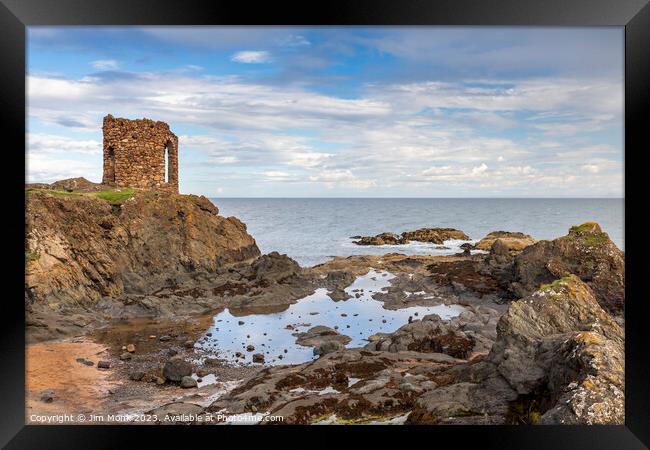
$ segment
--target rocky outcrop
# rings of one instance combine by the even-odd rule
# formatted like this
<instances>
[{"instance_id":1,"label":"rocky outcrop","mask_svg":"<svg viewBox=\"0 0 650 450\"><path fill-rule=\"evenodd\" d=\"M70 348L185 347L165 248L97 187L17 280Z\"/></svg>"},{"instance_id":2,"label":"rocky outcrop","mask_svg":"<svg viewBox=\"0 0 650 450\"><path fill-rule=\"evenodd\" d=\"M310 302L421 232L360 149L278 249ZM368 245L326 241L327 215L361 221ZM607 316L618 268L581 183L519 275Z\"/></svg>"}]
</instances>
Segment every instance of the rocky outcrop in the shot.
<instances>
[{"instance_id":1,"label":"rocky outcrop","mask_svg":"<svg viewBox=\"0 0 650 450\"><path fill-rule=\"evenodd\" d=\"M443 242L451 239L466 240L470 238L462 231L451 228L422 228L417 230L404 232L400 235L388 232L383 233L373 236L360 236L353 243L360 245L400 245L407 244L411 241L427 242L437 244L443 244Z\"/></svg>"},{"instance_id":2,"label":"rocky outcrop","mask_svg":"<svg viewBox=\"0 0 650 450\"><path fill-rule=\"evenodd\" d=\"M447 261L438 261L426 266L432 279L441 286L449 286L458 291L469 290L481 295L496 295L501 298L505 295L505 291L501 285L500 280L496 278L489 273L480 270L482 265L480 261L469 259L459 259Z\"/></svg>"},{"instance_id":3,"label":"rocky outcrop","mask_svg":"<svg viewBox=\"0 0 650 450\"><path fill-rule=\"evenodd\" d=\"M361 245L396 245L408 243L408 241L404 241L400 236L394 233L387 232L372 236L361 236L357 241L353 241L354 244Z\"/></svg>"},{"instance_id":4,"label":"rocky outcrop","mask_svg":"<svg viewBox=\"0 0 650 450\"><path fill-rule=\"evenodd\" d=\"M402 233L402 239L407 240L412 240L422 242L426 242L438 244L442 244L445 241L453 239L460 240L469 240L470 238L463 232L459 230L451 228L422 228L414 231L410 231Z\"/></svg>"},{"instance_id":5,"label":"rocky outcrop","mask_svg":"<svg viewBox=\"0 0 650 450\"><path fill-rule=\"evenodd\" d=\"M488 234L478 242L475 244L474 248L480 250L489 251L496 240L501 240L504 245L511 251L520 251L536 242L532 237L526 234L519 232L495 231Z\"/></svg>"},{"instance_id":6,"label":"rocky outcrop","mask_svg":"<svg viewBox=\"0 0 650 450\"><path fill-rule=\"evenodd\" d=\"M357 349L350 349L327 354L314 361L296 366L280 366L268 367L244 381L241 385L209 406L207 411L228 414L251 412L267 413L284 416L283 424L308 424L334 416L346 423L362 422L379 417L390 417L408 412L419 396L426 390L436 386L436 382L421 372L434 372L455 363L454 358L438 353L398 352L400 353L374 352Z\"/></svg>"},{"instance_id":7,"label":"rocky outcrop","mask_svg":"<svg viewBox=\"0 0 650 450\"><path fill-rule=\"evenodd\" d=\"M511 290L518 297L526 296L538 289L541 284L549 283L568 274L575 274L592 288L599 303L611 313L620 314L624 306L625 267L624 254L610 239L597 223L588 222L579 226L572 227L567 235L551 241L540 241L526 248L514 259Z\"/></svg>"},{"instance_id":8,"label":"rocky outcrop","mask_svg":"<svg viewBox=\"0 0 650 450\"><path fill-rule=\"evenodd\" d=\"M474 307L468 307L460 315L449 320L442 320L439 316L434 314L425 316L420 320L404 325L394 332L387 334L380 333L369 337L370 343L365 346L367 350L396 352L408 350L431 353L443 353L458 359L467 359L478 354L487 354L496 338L496 325L500 314L494 309L482 306Z\"/></svg>"},{"instance_id":9,"label":"rocky outcrop","mask_svg":"<svg viewBox=\"0 0 650 450\"><path fill-rule=\"evenodd\" d=\"M175 357L167 361L163 367L162 371L164 379L175 382L179 382L183 380L183 378L188 377L192 374L192 366L190 363L179 357Z\"/></svg>"},{"instance_id":10,"label":"rocky outcrop","mask_svg":"<svg viewBox=\"0 0 650 450\"><path fill-rule=\"evenodd\" d=\"M571 275L543 287L528 297L512 303L497 325L497 339L488 356L484 361L468 366L460 373L455 383L433 390L422 396L409 420L415 423L514 423L577 424L622 424L624 420L624 337L621 328L598 304L591 289L576 276Z\"/></svg>"},{"instance_id":11,"label":"rocky outcrop","mask_svg":"<svg viewBox=\"0 0 650 450\"><path fill-rule=\"evenodd\" d=\"M592 290L575 276L570 275L540 289L528 297L513 303L498 324L499 337L492 350L489 359L496 366L498 371L520 395L531 395L547 392L546 402L552 404L540 418L541 423L572 424L622 424L624 420L624 337L622 329L598 304Z\"/></svg>"},{"instance_id":12,"label":"rocky outcrop","mask_svg":"<svg viewBox=\"0 0 650 450\"><path fill-rule=\"evenodd\" d=\"M30 189L27 196L26 213L26 295L30 302L93 304L104 296L117 297L124 293L146 293L172 282L179 276L194 272L213 272L226 265L255 258L260 254L254 239L246 232L246 226L236 218L219 216L217 208L205 197L151 192L137 192L120 204L107 201L98 194L85 192L60 193L50 190Z\"/></svg>"}]
</instances>

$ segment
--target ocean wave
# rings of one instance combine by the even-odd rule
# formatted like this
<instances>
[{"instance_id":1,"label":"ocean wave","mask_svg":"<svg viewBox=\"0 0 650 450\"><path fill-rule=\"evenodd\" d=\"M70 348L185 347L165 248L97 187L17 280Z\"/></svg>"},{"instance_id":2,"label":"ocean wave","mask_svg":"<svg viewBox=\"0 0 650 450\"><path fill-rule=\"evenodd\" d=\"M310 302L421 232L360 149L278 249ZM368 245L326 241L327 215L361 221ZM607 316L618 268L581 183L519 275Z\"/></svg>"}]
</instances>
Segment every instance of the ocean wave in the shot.
<instances>
[{"instance_id":1,"label":"ocean wave","mask_svg":"<svg viewBox=\"0 0 650 450\"><path fill-rule=\"evenodd\" d=\"M428 242L416 241L411 241L406 244L390 244L367 246L360 246L353 243L354 239L349 238L344 241L342 246L346 248L382 249L410 251L426 251L431 252L434 254L452 254L462 252L463 250L460 246L465 243L474 244L478 242L478 240L466 240L452 239L443 241L443 244L437 244ZM471 252L483 252L479 250L477 251L473 251Z\"/></svg>"}]
</instances>

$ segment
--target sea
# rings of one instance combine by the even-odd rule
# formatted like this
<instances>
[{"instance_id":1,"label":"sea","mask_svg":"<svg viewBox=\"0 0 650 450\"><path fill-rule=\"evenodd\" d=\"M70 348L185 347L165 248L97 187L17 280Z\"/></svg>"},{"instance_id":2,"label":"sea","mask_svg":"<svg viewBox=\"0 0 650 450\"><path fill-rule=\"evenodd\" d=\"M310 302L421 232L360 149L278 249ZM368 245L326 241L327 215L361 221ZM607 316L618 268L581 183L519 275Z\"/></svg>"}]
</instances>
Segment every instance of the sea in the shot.
<instances>
[{"instance_id":1,"label":"sea","mask_svg":"<svg viewBox=\"0 0 650 450\"><path fill-rule=\"evenodd\" d=\"M463 241L447 241L442 249L440 245L416 242L405 245L385 246L358 246L353 243L352 236L392 232L399 233L425 227L449 227L462 230L475 242L493 230L525 232L538 240L555 238L566 235L570 226L596 220L618 247L624 250L624 199L578 199L464 198L460 199L438 198L210 198L224 216L235 216L245 223L249 232L255 239L262 253L275 251L286 254L305 267L317 265L337 256L364 255L381 255L392 252L414 255L444 255L458 252Z\"/></svg>"}]
</instances>

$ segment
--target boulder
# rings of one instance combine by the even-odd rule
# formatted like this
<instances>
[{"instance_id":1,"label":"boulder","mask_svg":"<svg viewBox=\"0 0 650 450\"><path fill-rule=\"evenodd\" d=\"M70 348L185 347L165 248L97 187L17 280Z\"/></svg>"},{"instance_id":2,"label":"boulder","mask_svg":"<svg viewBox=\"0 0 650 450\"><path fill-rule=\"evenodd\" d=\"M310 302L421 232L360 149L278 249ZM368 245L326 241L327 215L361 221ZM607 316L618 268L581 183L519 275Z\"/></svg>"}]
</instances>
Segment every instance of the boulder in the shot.
<instances>
[{"instance_id":1,"label":"boulder","mask_svg":"<svg viewBox=\"0 0 650 450\"><path fill-rule=\"evenodd\" d=\"M509 251L513 251L517 252L520 251L536 242L531 236L520 232L495 231L488 234L478 242L475 244L475 248L479 250L489 251L496 240L501 240L503 244L505 244Z\"/></svg>"},{"instance_id":2,"label":"boulder","mask_svg":"<svg viewBox=\"0 0 650 450\"><path fill-rule=\"evenodd\" d=\"M181 379L180 386L183 388L188 388L197 387L197 385L198 385L196 380L190 376L183 376Z\"/></svg>"},{"instance_id":3,"label":"boulder","mask_svg":"<svg viewBox=\"0 0 650 450\"><path fill-rule=\"evenodd\" d=\"M264 363L265 361L265 359L264 354L260 353L257 353L252 355L252 362L257 363Z\"/></svg>"},{"instance_id":4,"label":"boulder","mask_svg":"<svg viewBox=\"0 0 650 450\"><path fill-rule=\"evenodd\" d=\"M180 382L183 377L192 375L192 366L190 363L179 357L173 357L164 364L163 371L163 377L170 381Z\"/></svg>"},{"instance_id":5,"label":"boulder","mask_svg":"<svg viewBox=\"0 0 650 450\"><path fill-rule=\"evenodd\" d=\"M40 399L42 402L49 403L53 402L55 395L55 394L54 390L50 389L41 392L41 396Z\"/></svg>"},{"instance_id":6,"label":"boulder","mask_svg":"<svg viewBox=\"0 0 650 450\"><path fill-rule=\"evenodd\" d=\"M273 252L261 256L254 261L251 266L253 276L256 281L277 282L284 282L288 281L293 277L301 273L301 269L297 262L290 258L285 254L281 254L277 252Z\"/></svg>"},{"instance_id":7,"label":"boulder","mask_svg":"<svg viewBox=\"0 0 650 450\"><path fill-rule=\"evenodd\" d=\"M94 365L93 361L88 360L84 358L77 358L76 361L77 362L84 365L88 366L92 366Z\"/></svg>"},{"instance_id":8,"label":"boulder","mask_svg":"<svg viewBox=\"0 0 650 450\"><path fill-rule=\"evenodd\" d=\"M110 367L110 362L105 360L100 360L99 362L98 360L97 367L99 369L109 369Z\"/></svg>"},{"instance_id":9,"label":"boulder","mask_svg":"<svg viewBox=\"0 0 650 450\"><path fill-rule=\"evenodd\" d=\"M346 344L350 342L351 338L341 334L337 331L331 328L324 326L316 326L311 328L306 332L293 334L297 337L296 344L314 347L314 355L322 355L344 348Z\"/></svg>"}]
</instances>

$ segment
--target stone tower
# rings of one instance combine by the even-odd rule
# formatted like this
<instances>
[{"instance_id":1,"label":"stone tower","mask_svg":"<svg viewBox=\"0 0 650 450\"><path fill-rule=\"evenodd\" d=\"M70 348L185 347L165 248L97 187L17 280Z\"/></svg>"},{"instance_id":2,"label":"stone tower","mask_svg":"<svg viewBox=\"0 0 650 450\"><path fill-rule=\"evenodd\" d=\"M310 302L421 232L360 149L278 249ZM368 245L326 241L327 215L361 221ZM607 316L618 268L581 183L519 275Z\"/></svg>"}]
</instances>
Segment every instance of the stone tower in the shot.
<instances>
[{"instance_id":1,"label":"stone tower","mask_svg":"<svg viewBox=\"0 0 650 450\"><path fill-rule=\"evenodd\" d=\"M115 118L109 114L103 118L103 178L102 183L119 187L130 187L149 190L157 190L178 193L178 138L170 129L167 123L145 119L132 120L121 118Z\"/></svg>"}]
</instances>

